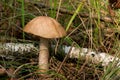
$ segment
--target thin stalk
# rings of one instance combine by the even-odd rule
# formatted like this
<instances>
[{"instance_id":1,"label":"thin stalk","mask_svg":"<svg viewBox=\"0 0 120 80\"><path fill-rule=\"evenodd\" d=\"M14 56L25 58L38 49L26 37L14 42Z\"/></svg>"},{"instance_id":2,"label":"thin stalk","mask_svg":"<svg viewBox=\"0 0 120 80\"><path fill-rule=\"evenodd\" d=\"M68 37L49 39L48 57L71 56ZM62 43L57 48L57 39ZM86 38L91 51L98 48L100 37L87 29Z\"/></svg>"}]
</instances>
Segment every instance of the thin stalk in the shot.
<instances>
[{"instance_id":1,"label":"thin stalk","mask_svg":"<svg viewBox=\"0 0 120 80\"><path fill-rule=\"evenodd\" d=\"M66 28L66 31L69 29L72 22L75 18L78 13L82 8L84 3L84 1L80 2L80 3L77 8L70 20Z\"/></svg>"},{"instance_id":2,"label":"thin stalk","mask_svg":"<svg viewBox=\"0 0 120 80\"><path fill-rule=\"evenodd\" d=\"M56 16L56 21L58 19L60 7L61 7L62 0L59 0L59 4Z\"/></svg>"},{"instance_id":3,"label":"thin stalk","mask_svg":"<svg viewBox=\"0 0 120 80\"><path fill-rule=\"evenodd\" d=\"M49 0L50 4L50 8L51 8L50 12L50 16L53 18L57 17L56 16L56 12L57 4L57 0ZM53 8L54 8L54 9L53 10Z\"/></svg>"},{"instance_id":4,"label":"thin stalk","mask_svg":"<svg viewBox=\"0 0 120 80\"><path fill-rule=\"evenodd\" d=\"M22 27L24 27L25 23L25 19L24 12L25 14L24 9L24 0L22 0L22 5L21 9L22 15ZM25 35L23 31L23 39L25 39Z\"/></svg>"}]
</instances>

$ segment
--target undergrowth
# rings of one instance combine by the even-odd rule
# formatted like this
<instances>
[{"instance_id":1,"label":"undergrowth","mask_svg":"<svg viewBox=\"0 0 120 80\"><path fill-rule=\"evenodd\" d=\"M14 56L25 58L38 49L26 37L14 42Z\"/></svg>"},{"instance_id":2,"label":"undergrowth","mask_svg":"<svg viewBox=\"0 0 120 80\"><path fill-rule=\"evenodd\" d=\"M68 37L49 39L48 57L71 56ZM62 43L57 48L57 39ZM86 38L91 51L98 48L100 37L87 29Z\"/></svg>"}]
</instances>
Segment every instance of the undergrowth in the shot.
<instances>
[{"instance_id":1,"label":"undergrowth","mask_svg":"<svg viewBox=\"0 0 120 80\"><path fill-rule=\"evenodd\" d=\"M109 12L108 9L108 1L106 0L53 0L32 0L34 1L26 0L14 0L7 1L5 0L1 0L0 3L0 21L1 19L0 26L0 34L1 38L0 40L2 43L9 42L20 42L24 43L26 40L30 40L32 43L37 45L38 47L39 39L36 37L29 37L29 34L25 34L22 29L26 23L32 19L37 16L49 16L53 18L54 18L61 23L66 30L67 32L67 36L62 39L58 40L51 40L51 44L56 44L58 41L58 46L62 47L62 45L67 45L71 46L74 42L76 47L82 48L84 47L92 49L96 51L97 52L104 52L107 54L113 55L119 57L120 46L119 45L119 14L120 14L119 10L116 10L116 17L111 17ZM86 60L76 59L67 59L64 63L60 69L58 73L58 69L62 62L62 59L58 60L53 54L50 60L50 71L48 71L49 76L47 77L41 77L41 79L45 79L50 78L57 80L110 80L114 80L112 79L118 80L119 76L119 69L114 62L109 65L105 67L100 66L102 65L97 65L90 63L86 62ZM36 70L37 70L37 66L36 61L37 63L36 57L35 55L32 59L28 59L30 58L25 56L20 56L21 58L14 59L17 61L10 61L5 58L0 57L0 65L7 69L10 73L9 77L1 76L7 78L11 78L26 79L28 78L37 79L38 77ZM111 21L107 21L104 17L108 17L114 19ZM19 69L18 70L15 75L11 73L17 69ZM56 53L64 53L58 49ZM64 59L65 55L62 55L64 56L60 58ZM29 62L24 62L24 59L28 61ZM8 70L12 68L13 69L12 71ZM111 22L114 21L115 23ZM54 54L54 49L53 52Z\"/></svg>"}]
</instances>

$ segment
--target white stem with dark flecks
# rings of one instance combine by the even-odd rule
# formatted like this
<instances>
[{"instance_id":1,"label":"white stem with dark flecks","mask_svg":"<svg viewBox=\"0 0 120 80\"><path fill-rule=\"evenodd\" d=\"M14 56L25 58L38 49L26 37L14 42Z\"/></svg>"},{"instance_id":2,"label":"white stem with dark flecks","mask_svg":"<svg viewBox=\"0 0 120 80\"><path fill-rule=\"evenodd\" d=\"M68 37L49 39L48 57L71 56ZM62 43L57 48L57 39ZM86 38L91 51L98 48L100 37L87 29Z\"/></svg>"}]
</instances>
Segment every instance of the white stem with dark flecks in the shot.
<instances>
[{"instance_id":1,"label":"white stem with dark flecks","mask_svg":"<svg viewBox=\"0 0 120 80\"><path fill-rule=\"evenodd\" d=\"M48 40L44 38L41 38L40 41L40 48L39 57L39 61L38 65L39 65L40 72L46 72L48 69L49 68L48 63L49 55L48 44Z\"/></svg>"}]
</instances>

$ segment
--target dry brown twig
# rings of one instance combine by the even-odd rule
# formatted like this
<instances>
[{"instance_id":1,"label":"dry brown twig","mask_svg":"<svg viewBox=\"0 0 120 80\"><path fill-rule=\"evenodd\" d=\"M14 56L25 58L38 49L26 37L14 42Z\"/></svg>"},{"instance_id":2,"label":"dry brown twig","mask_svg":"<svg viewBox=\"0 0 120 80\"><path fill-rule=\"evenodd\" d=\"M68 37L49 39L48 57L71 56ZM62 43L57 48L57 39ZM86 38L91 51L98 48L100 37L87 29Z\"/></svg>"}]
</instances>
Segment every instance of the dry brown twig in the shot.
<instances>
[{"instance_id":1,"label":"dry brown twig","mask_svg":"<svg viewBox=\"0 0 120 80\"><path fill-rule=\"evenodd\" d=\"M74 43L72 43L72 45L68 53L63 60L59 67L57 71L58 74L62 66L68 57L72 50L72 48L74 45Z\"/></svg>"},{"instance_id":2,"label":"dry brown twig","mask_svg":"<svg viewBox=\"0 0 120 80\"><path fill-rule=\"evenodd\" d=\"M47 10L51 10L52 9L58 11L58 9L52 8L51 7L46 5L42 3L34 3L35 6L39 8L46 8ZM75 14L74 13L74 11L70 11L66 9L62 8L59 8L59 13L71 15ZM106 22L114 23L112 19L111 18L111 17L106 16L102 16L101 15L100 20ZM89 14L85 13L79 13L77 14L84 18L88 18L89 16ZM98 16L96 15L94 15L90 18L97 19L98 19Z\"/></svg>"}]
</instances>

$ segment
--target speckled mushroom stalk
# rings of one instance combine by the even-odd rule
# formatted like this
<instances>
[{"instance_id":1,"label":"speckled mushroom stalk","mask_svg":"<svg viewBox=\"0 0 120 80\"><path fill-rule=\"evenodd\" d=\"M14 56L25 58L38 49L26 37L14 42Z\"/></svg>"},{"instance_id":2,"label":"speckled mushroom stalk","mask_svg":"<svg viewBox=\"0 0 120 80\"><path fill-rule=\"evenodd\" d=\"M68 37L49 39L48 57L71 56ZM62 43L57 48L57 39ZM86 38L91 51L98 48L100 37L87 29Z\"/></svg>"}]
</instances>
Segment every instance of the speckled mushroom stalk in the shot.
<instances>
[{"instance_id":1,"label":"speckled mushroom stalk","mask_svg":"<svg viewBox=\"0 0 120 80\"><path fill-rule=\"evenodd\" d=\"M48 45L49 47L48 42L48 40L44 38L40 38L40 42L39 51L40 49L39 55L38 64L40 71L37 72L44 72L48 70L49 66L48 67L49 63L48 65L49 54Z\"/></svg>"}]
</instances>

